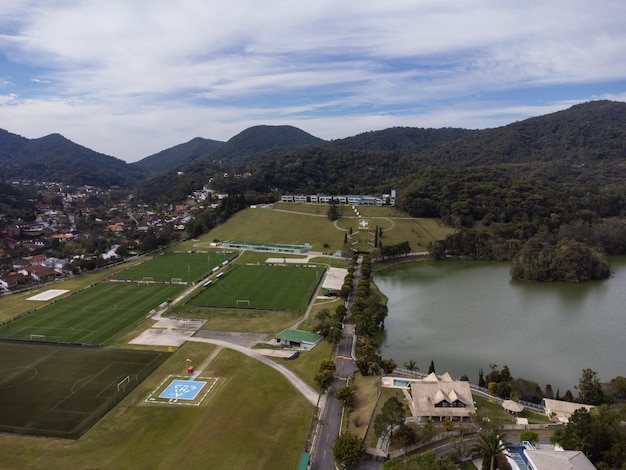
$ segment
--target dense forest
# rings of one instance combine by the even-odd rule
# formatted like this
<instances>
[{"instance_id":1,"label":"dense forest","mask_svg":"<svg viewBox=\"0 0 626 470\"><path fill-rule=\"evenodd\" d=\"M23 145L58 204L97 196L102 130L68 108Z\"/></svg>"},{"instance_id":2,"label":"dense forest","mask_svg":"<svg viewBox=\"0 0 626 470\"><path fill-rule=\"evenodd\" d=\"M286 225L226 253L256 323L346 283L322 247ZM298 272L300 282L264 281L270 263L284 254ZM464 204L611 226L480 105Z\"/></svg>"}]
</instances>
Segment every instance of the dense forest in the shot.
<instances>
[{"instance_id":1,"label":"dense forest","mask_svg":"<svg viewBox=\"0 0 626 470\"><path fill-rule=\"evenodd\" d=\"M17 188L9 184L0 181L0 227L4 226L4 219L11 220L16 220L21 219L27 221L31 221L35 219L35 207L31 199L32 195L30 195L23 189Z\"/></svg>"}]
</instances>

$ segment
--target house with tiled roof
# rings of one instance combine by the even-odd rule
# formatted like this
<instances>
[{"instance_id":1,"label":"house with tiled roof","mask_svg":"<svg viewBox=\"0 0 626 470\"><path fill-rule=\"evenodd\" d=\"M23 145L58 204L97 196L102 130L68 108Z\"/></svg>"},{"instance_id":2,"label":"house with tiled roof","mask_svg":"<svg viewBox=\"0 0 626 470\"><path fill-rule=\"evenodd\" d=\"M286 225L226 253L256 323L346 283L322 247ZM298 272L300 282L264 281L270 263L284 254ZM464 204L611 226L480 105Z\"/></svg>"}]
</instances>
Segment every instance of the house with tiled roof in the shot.
<instances>
[{"instance_id":1,"label":"house with tiled roof","mask_svg":"<svg viewBox=\"0 0 626 470\"><path fill-rule=\"evenodd\" d=\"M422 379L410 380L410 393L412 398L410 406L413 415L420 421L425 421L429 419L440 421L447 419L460 421L469 419L470 415L476 412L469 382L456 380L447 372L440 376L432 373Z\"/></svg>"},{"instance_id":2,"label":"house with tiled roof","mask_svg":"<svg viewBox=\"0 0 626 470\"><path fill-rule=\"evenodd\" d=\"M53 280L62 275L60 273L52 269L45 267L46 266L34 265L36 266L31 266L24 269L28 275L36 281L41 282L48 282Z\"/></svg>"},{"instance_id":3,"label":"house with tiled roof","mask_svg":"<svg viewBox=\"0 0 626 470\"><path fill-rule=\"evenodd\" d=\"M15 272L10 272L10 273L0 276L0 284L6 289L11 289L19 286L20 285L25 285L30 280L29 276L23 273Z\"/></svg>"}]
</instances>

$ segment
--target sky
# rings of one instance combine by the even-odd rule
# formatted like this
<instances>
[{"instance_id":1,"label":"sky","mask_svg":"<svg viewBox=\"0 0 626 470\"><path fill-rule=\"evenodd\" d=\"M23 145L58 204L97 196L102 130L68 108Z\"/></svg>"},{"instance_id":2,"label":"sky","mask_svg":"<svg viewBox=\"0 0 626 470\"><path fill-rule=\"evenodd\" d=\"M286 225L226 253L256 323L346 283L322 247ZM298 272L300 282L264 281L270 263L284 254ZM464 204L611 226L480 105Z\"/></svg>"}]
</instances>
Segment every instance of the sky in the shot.
<instances>
[{"instance_id":1,"label":"sky","mask_svg":"<svg viewBox=\"0 0 626 470\"><path fill-rule=\"evenodd\" d=\"M471 0L320 0L305 2L290 0L15 0L0 2L0 128L31 139L55 133L94 150L132 162L197 137L225 141L254 125L292 125L323 139L337 139L396 126L435 128L445 127L490 128L568 108L577 103L601 99L626 101L626 3L622 0Z\"/></svg>"}]
</instances>

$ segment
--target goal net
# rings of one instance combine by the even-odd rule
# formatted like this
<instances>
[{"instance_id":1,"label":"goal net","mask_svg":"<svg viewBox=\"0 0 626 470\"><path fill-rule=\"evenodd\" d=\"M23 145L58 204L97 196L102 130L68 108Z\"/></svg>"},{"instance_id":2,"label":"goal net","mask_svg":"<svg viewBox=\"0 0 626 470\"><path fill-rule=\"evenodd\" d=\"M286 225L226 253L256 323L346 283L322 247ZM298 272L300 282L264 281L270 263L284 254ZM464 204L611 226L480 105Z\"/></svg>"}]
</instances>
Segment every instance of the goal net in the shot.
<instances>
[{"instance_id":1,"label":"goal net","mask_svg":"<svg viewBox=\"0 0 626 470\"><path fill-rule=\"evenodd\" d=\"M125 378L120 381L117 385L117 389L118 391L125 390L125 387L130 384L130 376L127 375Z\"/></svg>"},{"instance_id":2,"label":"goal net","mask_svg":"<svg viewBox=\"0 0 626 470\"><path fill-rule=\"evenodd\" d=\"M46 335L38 334L31 334L30 336L30 340L33 341L46 341Z\"/></svg>"},{"instance_id":3,"label":"goal net","mask_svg":"<svg viewBox=\"0 0 626 470\"><path fill-rule=\"evenodd\" d=\"M250 305L250 300L246 299L237 299L236 301L236 305L238 306L242 306L249 307Z\"/></svg>"}]
</instances>

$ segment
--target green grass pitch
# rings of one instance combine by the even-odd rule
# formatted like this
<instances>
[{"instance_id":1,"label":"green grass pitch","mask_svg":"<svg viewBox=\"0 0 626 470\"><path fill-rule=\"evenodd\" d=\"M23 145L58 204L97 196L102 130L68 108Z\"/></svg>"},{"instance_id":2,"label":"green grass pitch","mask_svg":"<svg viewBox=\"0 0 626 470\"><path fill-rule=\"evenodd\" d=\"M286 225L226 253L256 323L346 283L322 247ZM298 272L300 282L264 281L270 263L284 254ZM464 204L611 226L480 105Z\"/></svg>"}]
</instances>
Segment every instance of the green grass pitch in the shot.
<instances>
[{"instance_id":1,"label":"green grass pitch","mask_svg":"<svg viewBox=\"0 0 626 470\"><path fill-rule=\"evenodd\" d=\"M283 310L302 312L306 309L307 304L324 272L324 268L317 266L306 267L284 266L238 266L220 279L214 282L190 301L188 305L202 307L226 307ZM249 305L237 301L239 300L249 300Z\"/></svg>"},{"instance_id":2,"label":"green grass pitch","mask_svg":"<svg viewBox=\"0 0 626 470\"><path fill-rule=\"evenodd\" d=\"M41 308L35 312L0 327L0 338L27 340L31 339L31 335L45 335L45 341L77 343L103 344L159 306L160 304L182 292L182 286L164 284L143 285L132 283L105 283L95 285L60 301Z\"/></svg>"},{"instance_id":3,"label":"green grass pitch","mask_svg":"<svg viewBox=\"0 0 626 470\"><path fill-rule=\"evenodd\" d=\"M214 268L221 265L224 261L229 260L236 256L236 253L165 253L154 258L143 262L116 274L111 278L118 280L132 280L141 281L147 278L151 278L156 282L170 282L172 278L178 278L185 282L195 282L204 277Z\"/></svg>"},{"instance_id":4,"label":"green grass pitch","mask_svg":"<svg viewBox=\"0 0 626 470\"><path fill-rule=\"evenodd\" d=\"M136 385L168 357L165 352L59 346L0 342L0 432L75 439L93 424ZM135 378L125 386L118 386L127 376Z\"/></svg>"}]
</instances>

